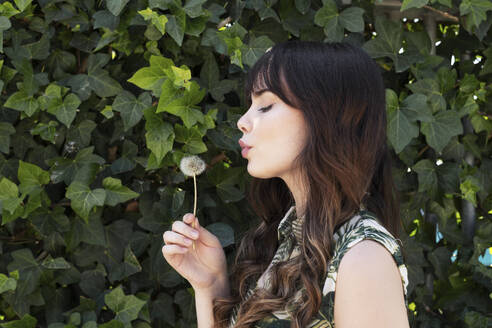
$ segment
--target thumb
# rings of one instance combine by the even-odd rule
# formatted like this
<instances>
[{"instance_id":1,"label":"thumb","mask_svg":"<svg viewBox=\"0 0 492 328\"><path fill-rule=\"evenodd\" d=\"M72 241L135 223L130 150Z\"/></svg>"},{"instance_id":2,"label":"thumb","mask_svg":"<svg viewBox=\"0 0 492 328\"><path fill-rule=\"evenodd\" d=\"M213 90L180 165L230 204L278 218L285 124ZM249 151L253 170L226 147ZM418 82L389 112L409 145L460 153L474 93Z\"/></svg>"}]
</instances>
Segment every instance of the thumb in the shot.
<instances>
[{"instance_id":1,"label":"thumb","mask_svg":"<svg viewBox=\"0 0 492 328\"><path fill-rule=\"evenodd\" d=\"M195 227L199 232L199 238L201 242L208 246L212 246L217 247L218 243L220 246L220 242L219 242L217 237L205 228L200 225L197 217L195 217Z\"/></svg>"}]
</instances>

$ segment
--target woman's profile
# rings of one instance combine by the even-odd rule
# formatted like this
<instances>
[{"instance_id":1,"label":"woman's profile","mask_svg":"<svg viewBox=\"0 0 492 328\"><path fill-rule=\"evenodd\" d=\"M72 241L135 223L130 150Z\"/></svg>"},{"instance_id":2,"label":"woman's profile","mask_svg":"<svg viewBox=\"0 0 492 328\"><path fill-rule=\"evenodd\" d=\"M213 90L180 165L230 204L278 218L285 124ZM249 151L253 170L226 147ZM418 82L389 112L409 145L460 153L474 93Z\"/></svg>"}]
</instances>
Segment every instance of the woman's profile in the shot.
<instances>
[{"instance_id":1,"label":"woman's profile","mask_svg":"<svg viewBox=\"0 0 492 328\"><path fill-rule=\"evenodd\" d=\"M380 68L362 48L345 42L286 41L275 45L264 54L248 72L245 87L245 98L249 107L236 124L243 136L239 140L251 179L247 199L261 222L244 235L238 248L232 268L228 274L225 254L218 239L199 224L198 219L188 212L164 234L163 257L194 287L198 327L269 327L408 328L407 273L399 237L401 226L397 193L392 179L391 158L387 144L385 90ZM190 246L193 239L196 244L196 251Z\"/></svg>"}]
</instances>

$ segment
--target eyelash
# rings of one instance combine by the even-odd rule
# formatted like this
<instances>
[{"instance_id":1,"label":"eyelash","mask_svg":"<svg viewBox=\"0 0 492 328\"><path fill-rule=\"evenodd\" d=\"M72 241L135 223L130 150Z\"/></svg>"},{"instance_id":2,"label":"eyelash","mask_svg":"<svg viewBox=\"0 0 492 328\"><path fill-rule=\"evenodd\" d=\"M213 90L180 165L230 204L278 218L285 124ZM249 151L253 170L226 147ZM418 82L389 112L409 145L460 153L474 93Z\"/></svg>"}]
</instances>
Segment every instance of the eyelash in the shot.
<instances>
[{"instance_id":1,"label":"eyelash","mask_svg":"<svg viewBox=\"0 0 492 328\"><path fill-rule=\"evenodd\" d=\"M258 110L262 112L266 112L274 105L272 104L266 107L259 108Z\"/></svg>"}]
</instances>

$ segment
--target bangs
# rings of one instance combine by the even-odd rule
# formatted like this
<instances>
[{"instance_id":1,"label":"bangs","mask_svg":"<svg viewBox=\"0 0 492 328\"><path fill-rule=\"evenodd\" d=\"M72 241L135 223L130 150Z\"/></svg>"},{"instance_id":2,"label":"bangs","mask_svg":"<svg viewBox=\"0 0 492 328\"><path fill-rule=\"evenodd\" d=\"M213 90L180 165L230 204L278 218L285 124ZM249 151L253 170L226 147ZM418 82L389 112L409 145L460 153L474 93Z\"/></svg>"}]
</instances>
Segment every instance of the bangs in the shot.
<instances>
[{"instance_id":1,"label":"bangs","mask_svg":"<svg viewBox=\"0 0 492 328\"><path fill-rule=\"evenodd\" d=\"M270 51L261 56L257 61L250 70L247 75L245 86L245 99L249 108L252 102L252 95L257 96L262 92L266 90L273 92L272 89L272 80L276 80L272 75L274 70L272 69L272 65L273 57L271 51Z\"/></svg>"},{"instance_id":2,"label":"bangs","mask_svg":"<svg viewBox=\"0 0 492 328\"><path fill-rule=\"evenodd\" d=\"M248 109L252 103L252 96L257 97L266 91L272 92L286 103L292 106L296 101L295 97L292 97L286 82L286 80L281 78L285 76L282 67L285 66L280 63L286 58L280 58L281 54L276 51L274 46L273 49L267 52L261 57L257 61L249 71L246 79L244 93L245 99ZM283 80L286 83L282 83Z\"/></svg>"}]
</instances>

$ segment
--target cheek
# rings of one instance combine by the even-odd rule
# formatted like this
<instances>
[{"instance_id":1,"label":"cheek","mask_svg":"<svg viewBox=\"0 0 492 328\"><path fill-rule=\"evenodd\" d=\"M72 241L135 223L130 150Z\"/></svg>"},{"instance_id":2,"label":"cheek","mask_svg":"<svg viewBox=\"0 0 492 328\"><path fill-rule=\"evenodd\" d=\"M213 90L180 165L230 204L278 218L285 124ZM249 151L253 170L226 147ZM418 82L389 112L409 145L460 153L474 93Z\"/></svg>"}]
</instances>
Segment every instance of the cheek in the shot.
<instances>
[{"instance_id":1,"label":"cheek","mask_svg":"<svg viewBox=\"0 0 492 328\"><path fill-rule=\"evenodd\" d=\"M303 144L300 143L300 140L292 136L288 137L285 132L285 130L283 130L281 138L274 137L274 135L270 133L270 138L262 139L266 141L260 144L259 144L257 148L251 150L248 161L247 170L250 175L259 178L265 179L275 177L280 177L284 176L293 169L295 169L293 162L303 148Z\"/></svg>"},{"instance_id":2,"label":"cheek","mask_svg":"<svg viewBox=\"0 0 492 328\"><path fill-rule=\"evenodd\" d=\"M261 140L265 141L264 143L260 143L260 150L263 155L275 161L290 159L294 158L302 150L306 143L307 135L305 126L303 122L303 118L298 115L292 115L292 114L287 117L284 115L272 116L268 123L264 125L264 129L262 129Z\"/></svg>"}]
</instances>

